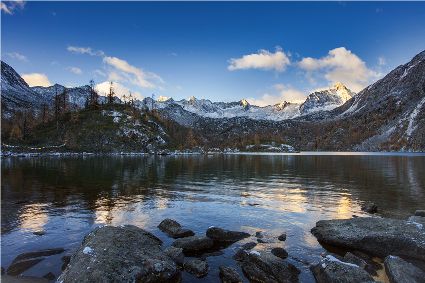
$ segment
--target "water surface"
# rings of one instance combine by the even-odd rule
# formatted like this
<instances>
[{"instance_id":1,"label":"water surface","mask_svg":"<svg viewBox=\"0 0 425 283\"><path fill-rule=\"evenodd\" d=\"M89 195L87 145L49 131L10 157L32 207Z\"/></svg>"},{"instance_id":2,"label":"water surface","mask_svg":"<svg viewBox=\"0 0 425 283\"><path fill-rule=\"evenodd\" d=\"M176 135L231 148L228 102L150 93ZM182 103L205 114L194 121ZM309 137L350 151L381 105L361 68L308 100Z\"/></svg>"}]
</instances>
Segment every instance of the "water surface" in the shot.
<instances>
[{"instance_id":1,"label":"water surface","mask_svg":"<svg viewBox=\"0 0 425 283\"><path fill-rule=\"evenodd\" d=\"M96 226L104 224L118 225L131 224L148 230L164 240L164 246L173 241L156 228L161 220L168 217L175 219L198 234L203 234L210 225L249 232L264 231L276 236L283 232L288 234L286 242L274 244L283 246L290 255L289 260L302 270L301 278L302 282L314 282L307 264L317 262L324 250L309 231L320 219L349 218L353 215L366 216L359 210L363 203L373 201L378 205L380 216L406 218L417 209L423 209L425 197L425 156L421 154L369 154L327 153L318 155L314 153L277 155L207 155L154 157L150 156L125 157L121 156L9 158L2 159L2 208L1 265L6 268L19 253L48 248L64 247L69 254L79 246L83 237ZM208 257L210 272L203 282L217 282L218 267L221 263L236 266L232 256L239 245L256 239L254 237L229 246L221 256ZM50 271L56 275L60 274L62 254L48 258L23 274L34 276L42 276ZM198 281L193 276L184 273L184 282ZM255 249L269 249L272 245L259 245ZM46 231L44 236L33 235L37 231Z\"/></svg>"}]
</instances>

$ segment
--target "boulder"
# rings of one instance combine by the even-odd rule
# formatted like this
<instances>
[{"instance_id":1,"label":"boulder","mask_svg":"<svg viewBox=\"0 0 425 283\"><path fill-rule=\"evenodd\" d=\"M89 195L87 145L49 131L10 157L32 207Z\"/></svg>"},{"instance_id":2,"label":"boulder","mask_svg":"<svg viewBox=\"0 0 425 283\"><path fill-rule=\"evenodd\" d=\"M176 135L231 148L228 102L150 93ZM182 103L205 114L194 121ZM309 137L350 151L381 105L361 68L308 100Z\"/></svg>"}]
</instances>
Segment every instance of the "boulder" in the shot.
<instances>
[{"instance_id":1,"label":"boulder","mask_svg":"<svg viewBox=\"0 0 425 283\"><path fill-rule=\"evenodd\" d=\"M351 219L339 220L326 220L318 221L315 226L311 231L319 242L333 246L363 251L374 256L384 257L392 254L425 261L425 231L423 225L419 223L409 221L384 218L360 217Z\"/></svg>"},{"instance_id":2,"label":"boulder","mask_svg":"<svg viewBox=\"0 0 425 283\"><path fill-rule=\"evenodd\" d=\"M425 217L425 210L416 210L414 215L416 216Z\"/></svg>"},{"instance_id":3,"label":"boulder","mask_svg":"<svg viewBox=\"0 0 425 283\"><path fill-rule=\"evenodd\" d=\"M319 263L311 268L312 272L318 283L357 283L374 282L373 278L363 269L358 266L354 264L342 261L331 255L327 255L326 257L322 259Z\"/></svg>"},{"instance_id":4,"label":"boulder","mask_svg":"<svg viewBox=\"0 0 425 283\"><path fill-rule=\"evenodd\" d=\"M377 276L378 275L376 271L377 270L374 265L370 265L367 261L354 254L350 252L347 252L344 257L343 259L345 262L352 263L357 265L361 268L367 271L367 272L373 276Z\"/></svg>"},{"instance_id":5,"label":"boulder","mask_svg":"<svg viewBox=\"0 0 425 283\"><path fill-rule=\"evenodd\" d=\"M288 254L285 249L278 247L276 247L271 250L271 252L272 254L280 258L284 259L288 257Z\"/></svg>"},{"instance_id":6,"label":"boulder","mask_svg":"<svg viewBox=\"0 0 425 283\"><path fill-rule=\"evenodd\" d=\"M209 227L206 232L206 236L212 239L217 242L220 242L233 243L248 237L251 235L249 233L243 232L226 230L221 228L215 227Z\"/></svg>"},{"instance_id":7,"label":"boulder","mask_svg":"<svg viewBox=\"0 0 425 283\"><path fill-rule=\"evenodd\" d=\"M249 242L244 244L240 247L245 250L250 250L254 248L257 244L258 243L253 242Z\"/></svg>"},{"instance_id":8,"label":"boulder","mask_svg":"<svg viewBox=\"0 0 425 283\"><path fill-rule=\"evenodd\" d=\"M224 266L220 266L219 269L219 276L221 280L222 283L242 283L242 280L239 274L238 273L235 268Z\"/></svg>"},{"instance_id":9,"label":"boulder","mask_svg":"<svg viewBox=\"0 0 425 283\"><path fill-rule=\"evenodd\" d=\"M373 214L377 212L378 210L378 208L376 204L372 203L366 203L362 205L361 210L366 212L369 213Z\"/></svg>"},{"instance_id":10,"label":"boulder","mask_svg":"<svg viewBox=\"0 0 425 283\"><path fill-rule=\"evenodd\" d=\"M425 272L420 269L412 264L404 260L397 256L393 256L389 255L391 256L386 257L384 262L386 273L391 283L425 283Z\"/></svg>"},{"instance_id":11,"label":"boulder","mask_svg":"<svg viewBox=\"0 0 425 283\"><path fill-rule=\"evenodd\" d=\"M60 282L159 282L179 282L181 274L175 263L161 248L162 241L150 233L137 227L130 225L117 227L109 226L105 226L97 228L85 237L80 248L72 255L69 265L56 281Z\"/></svg>"},{"instance_id":12,"label":"boulder","mask_svg":"<svg viewBox=\"0 0 425 283\"><path fill-rule=\"evenodd\" d=\"M163 232L174 238L181 238L191 236L195 235L194 234L194 232L188 229L182 228L182 227L177 221L170 219L164 219L158 226L159 229Z\"/></svg>"},{"instance_id":13,"label":"boulder","mask_svg":"<svg viewBox=\"0 0 425 283\"><path fill-rule=\"evenodd\" d=\"M184 263L184 267L185 271L194 275L199 278L204 276L207 275L208 271L208 266L207 262L199 259L190 259Z\"/></svg>"},{"instance_id":14,"label":"boulder","mask_svg":"<svg viewBox=\"0 0 425 283\"><path fill-rule=\"evenodd\" d=\"M268 282L272 283L277 282L279 283L298 282L298 277L300 272L295 266L268 252L252 250L248 251L240 249L234 257L239 263L245 275L249 280L251 282Z\"/></svg>"},{"instance_id":15,"label":"boulder","mask_svg":"<svg viewBox=\"0 0 425 283\"><path fill-rule=\"evenodd\" d=\"M204 252L211 250L214 246L214 241L208 237L192 236L188 237L182 238L175 240L172 245L175 247L182 248L184 253L187 255L196 254L201 254Z\"/></svg>"},{"instance_id":16,"label":"boulder","mask_svg":"<svg viewBox=\"0 0 425 283\"><path fill-rule=\"evenodd\" d=\"M165 254L166 254L177 264L181 266L182 266L184 262L184 257L183 250L184 249L171 246L164 250Z\"/></svg>"},{"instance_id":17,"label":"boulder","mask_svg":"<svg viewBox=\"0 0 425 283\"><path fill-rule=\"evenodd\" d=\"M282 233L282 234L278 236L278 240L281 241L285 241L287 237L286 233Z\"/></svg>"},{"instance_id":18,"label":"boulder","mask_svg":"<svg viewBox=\"0 0 425 283\"><path fill-rule=\"evenodd\" d=\"M63 248L55 248L51 249L47 249L33 252L24 253L17 256L6 270L6 274L15 276L19 275L30 268L34 266L43 260L48 256L59 254L65 251Z\"/></svg>"}]
</instances>

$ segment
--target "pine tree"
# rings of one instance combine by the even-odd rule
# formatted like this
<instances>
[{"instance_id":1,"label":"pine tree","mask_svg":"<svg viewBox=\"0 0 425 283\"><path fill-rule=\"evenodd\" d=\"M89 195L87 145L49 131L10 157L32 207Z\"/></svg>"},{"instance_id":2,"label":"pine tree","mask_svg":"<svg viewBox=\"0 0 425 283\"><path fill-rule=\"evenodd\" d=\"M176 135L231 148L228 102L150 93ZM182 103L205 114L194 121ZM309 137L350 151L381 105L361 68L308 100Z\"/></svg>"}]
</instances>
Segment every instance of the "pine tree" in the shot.
<instances>
[{"instance_id":1,"label":"pine tree","mask_svg":"<svg viewBox=\"0 0 425 283\"><path fill-rule=\"evenodd\" d=\"M113 86L113 82L111 80L110 84L110 87L108 97L108 103L111 104L113 103L114 98L115 94Z\"/></svg>"}]
</instances>

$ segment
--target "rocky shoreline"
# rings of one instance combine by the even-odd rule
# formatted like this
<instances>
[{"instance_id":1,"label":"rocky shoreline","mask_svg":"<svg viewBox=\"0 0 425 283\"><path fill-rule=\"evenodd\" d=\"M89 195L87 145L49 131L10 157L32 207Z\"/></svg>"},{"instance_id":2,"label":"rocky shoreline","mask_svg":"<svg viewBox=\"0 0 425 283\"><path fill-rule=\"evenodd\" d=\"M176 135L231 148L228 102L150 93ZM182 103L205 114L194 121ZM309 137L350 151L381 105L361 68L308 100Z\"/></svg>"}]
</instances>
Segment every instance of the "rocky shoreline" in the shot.
<instances>
[{"instance_id":1,"label":"rocky shoreline","mask_svg":"<svg viewBox=\"0 0 425 283\"><path fill-rule=\"evenodd\" d=\"M158 229L174 240L167 248L161 240L146 230L130 225L97 227L83 239L81 246L70 256L63 257L63 271L56 282L181 282L183 271L197 278L201 278L212 272L209 268L208 257L222 253L221 251L242 239L253 239L234 251L233 259L239 268L221 264L216 272L217 281L226 282L299 282L300 270L288 260L292 257L284 248L273 245L265 249L255 249L258 243L283 243L287 237L283 230L281 235L272 235L259 231L252 235L242 231L233 231L218 227L211 227L206 230L204 235L197 235L188 227L184 227L172 219L165 219L158 225ZM304 263L312 272L317 282L379 282L378 273L384 274L386 282L396 283L425 282L425 211L419 210L407 220L400 220L377 217L358 217L340 220L320 220L311 232L325 248L329 247L340 248L340 253L323 253L317 262ZM19 275L48 256L63 253L64 249L51 249L19 255L5 271L2 267L2 281L7 282L25 282L25 277L10 277ZM47 273L44 278L36 279L49 281ZM21 281L13 281L12 278L20 278Z\"/></svg>"}]
</instances>

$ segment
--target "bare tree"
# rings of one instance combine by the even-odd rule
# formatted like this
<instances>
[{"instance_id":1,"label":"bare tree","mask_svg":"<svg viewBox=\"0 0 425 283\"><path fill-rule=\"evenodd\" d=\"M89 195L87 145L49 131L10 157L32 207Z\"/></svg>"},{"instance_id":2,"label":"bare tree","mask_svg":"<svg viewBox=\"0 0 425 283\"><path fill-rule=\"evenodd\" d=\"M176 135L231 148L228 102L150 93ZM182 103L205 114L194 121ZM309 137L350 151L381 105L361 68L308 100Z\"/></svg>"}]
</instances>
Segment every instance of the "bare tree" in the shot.
<instances>
[{"instance_id":1,"label":"bare tree","mask_svg":"<svg viewBox=\"0 0 425 283\"><path fill-rule=\"evenodd\" d=\"M108 103L111 104L113 103L114 98L115 94L112 80L110 83L110 87L108 97Z\"/></svg>"},{"instance_id":2,"label":"bare tree","mask_svg":"<svg viewBox=\"0 0 425 283\"><path fill-rule=\"evenodd\" d=\"M90 86L90 97L89 106L98 106L98 98L99 96L95 88L95 84L94 80L90 80L89 84Z\"/></svg>"}]
</instances>

